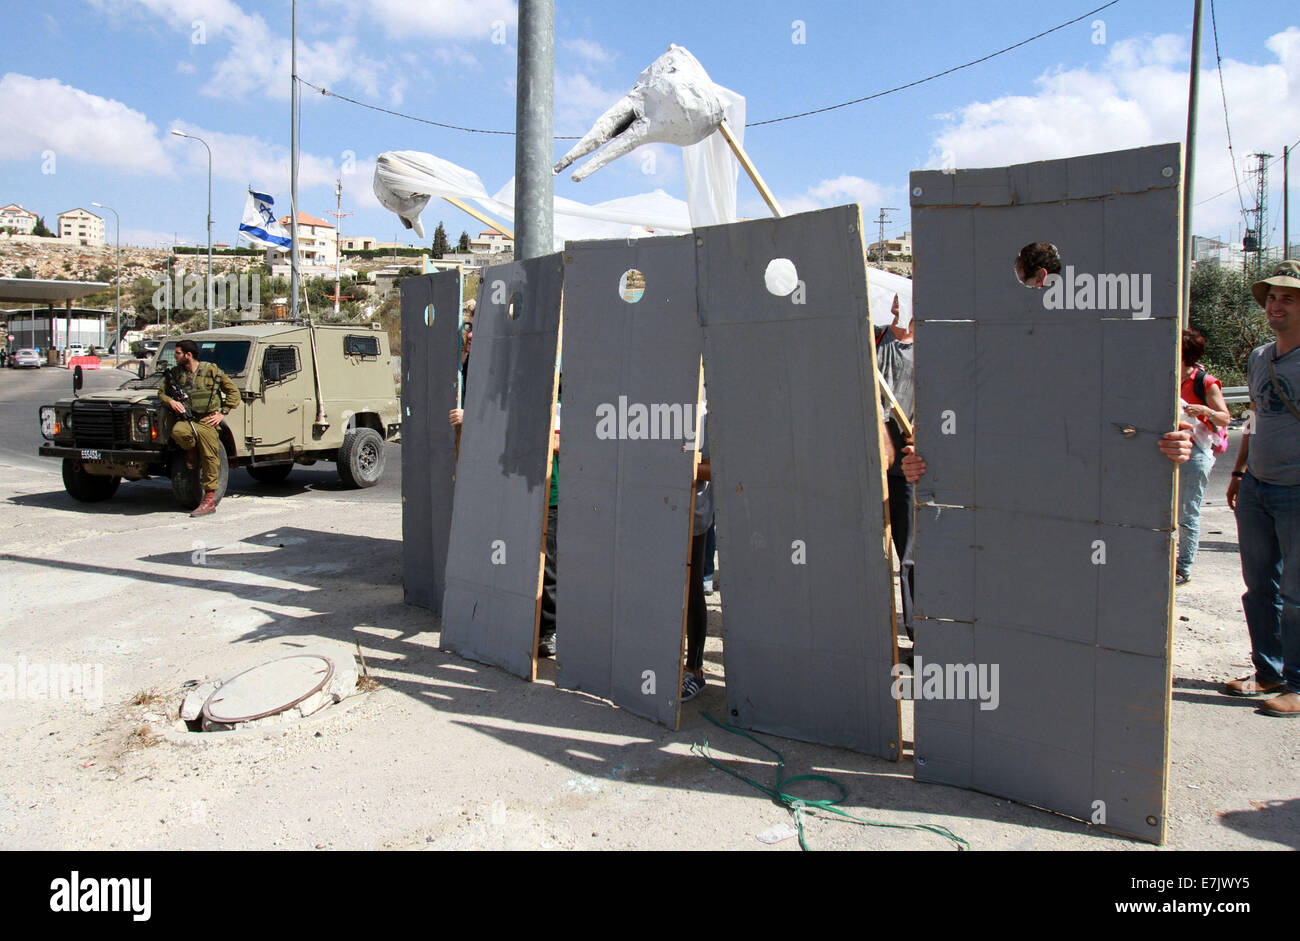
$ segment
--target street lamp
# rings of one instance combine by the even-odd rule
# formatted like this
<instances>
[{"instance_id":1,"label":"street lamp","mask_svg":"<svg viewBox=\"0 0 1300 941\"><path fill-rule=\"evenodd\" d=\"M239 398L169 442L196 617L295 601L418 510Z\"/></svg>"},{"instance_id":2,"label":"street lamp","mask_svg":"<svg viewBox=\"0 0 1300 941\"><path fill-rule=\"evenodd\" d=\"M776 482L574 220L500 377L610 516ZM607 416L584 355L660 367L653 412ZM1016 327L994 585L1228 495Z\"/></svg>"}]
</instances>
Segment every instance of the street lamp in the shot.
<instances>
[{"instance_id":1,"label":"street lamp","mask_svg":"<svg viewBox=\"0 0 1300 941\"><path fill-rule=\"evenodd\" d=\"M93 206L107 209L114 212L116 232L115 240L116 244L116 263L117 267L116 284L116 317L115 322L116 326L115 355L115 366L120 366L120 348L122 335L121 324L120 279L121 268L120 263L120 218L117 211L111 207L92 201Z\"/></svg>"},{"instance_id":2,"label":"street lamp","mask_svg":"<svg viewBox=\"0 0 1300 941\"><path fill-rule=\"evenodd\" d=\"M208 207L207 222L208 244L208 275L205 299L208 315L208 329L211 330L213 326L212 295L212 167L212 156L210 147L203 139L174 128L170 131L173 135L198 141L204 145L208 153Z\"/></svg>"}]
</instances>

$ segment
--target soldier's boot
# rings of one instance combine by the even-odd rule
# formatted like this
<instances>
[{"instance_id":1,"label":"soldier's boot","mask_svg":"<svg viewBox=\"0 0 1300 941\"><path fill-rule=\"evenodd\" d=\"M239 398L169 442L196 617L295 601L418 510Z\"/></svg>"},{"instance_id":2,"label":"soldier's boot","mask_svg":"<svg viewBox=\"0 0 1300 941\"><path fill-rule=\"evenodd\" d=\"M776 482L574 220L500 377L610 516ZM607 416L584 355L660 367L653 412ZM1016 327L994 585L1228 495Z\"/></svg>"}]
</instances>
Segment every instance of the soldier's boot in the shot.
<instances>
[{"instance_id":1,"label":"soldier's boot","mask_svg":"<svg viewBox=\"0 0 1300 941\"><path fill-rule=\"evenodd\" d=\"M190 513L190 517L198 517L214 513L216 508L215 491L206 491L198 507Z\"/></svg>"},{"instance_id":2,"label":"soldier's boot","mask_svg":"<svg viewBox=\"0 0 1300 941\"><path fill-rule=\"evenodd\" d=\"M198 459L198 451L197 447L185 449L185 462L187 469L192 469L196 466L196 462Z\"/></svg>"}]
</instances>

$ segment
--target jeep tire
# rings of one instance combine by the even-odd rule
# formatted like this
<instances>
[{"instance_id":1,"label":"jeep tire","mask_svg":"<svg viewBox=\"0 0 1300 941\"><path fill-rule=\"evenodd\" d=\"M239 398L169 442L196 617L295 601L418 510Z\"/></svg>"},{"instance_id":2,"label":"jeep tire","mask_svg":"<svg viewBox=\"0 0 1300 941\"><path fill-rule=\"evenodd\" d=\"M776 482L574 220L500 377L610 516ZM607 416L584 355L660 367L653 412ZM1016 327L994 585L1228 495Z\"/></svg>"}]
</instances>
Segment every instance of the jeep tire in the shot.
<instances>
[{"instance_id":1,"label":"jeep tire","mask_svg":"<svg viewBox=\"0 0 1300 941\"><path fill-rule=\"evenodd\" d=\"M120 484L122 478L115 476L94 475L85 471L80 461L73 458L64 458L62 462L62 475L65 489L75 500L85 503L101 502L112 497Z\"/></svg>"},{"instance_id":2,"label":"jeep tire","mask_svg":"<svg viewBox=\"0 0 1300 941\"><path fill-rule=\"evenodd\" d=\"M344 485L350 488L366 488L374 486L381 478L385 462L384 441L377 431L365 427L359 427L345 433L342 443L338 450L336 462L338 473Z\"/></svg>"},{"instance_id":3,"label":"jeep tire","mask_svg":"<svg viewBox=\"0 0 1300 941\"><path fill-rule=\"evenodd\" d=\"M293 468L293 463L282 463L278 464L249 465L245 469L256 482L272 484L282 483L286 480Z\"/></svg>"},{"instance_id":4,"label":"jeep tire","mask_svg":"<svg viewBox=\"0 0 1300 941\"><path fill-rule=\"evenodd\" d=\"M190 511L196 508L202 500L203 492L200 480L200 468L196 457L196 467L188 468L185 462L186 454L182 451L174 454L171 460L170 473L175 498L184 510ZM219 465L218 486L215 497L216 502L220 503L227 490L230 469L227 455L224 447L219 450Z\"/></svg>"}]
</instances>

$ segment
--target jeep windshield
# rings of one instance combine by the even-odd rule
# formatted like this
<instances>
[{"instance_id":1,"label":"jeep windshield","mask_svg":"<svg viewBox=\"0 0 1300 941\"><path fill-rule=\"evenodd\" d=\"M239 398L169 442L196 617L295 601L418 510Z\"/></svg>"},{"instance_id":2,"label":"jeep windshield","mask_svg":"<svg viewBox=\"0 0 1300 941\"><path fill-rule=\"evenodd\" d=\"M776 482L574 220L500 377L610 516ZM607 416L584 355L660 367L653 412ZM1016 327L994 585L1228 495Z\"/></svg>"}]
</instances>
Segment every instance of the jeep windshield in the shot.
<instances>
[{"instance_id":1,"label":"jeep windshield","mask_svg":"<svg viewBox=\"0 0 1300 941\"><path fill-rule=\"evenodd\" d=\"M251 344L249 340L205 340L194 340L199 348L199 361L204 362L212 362L228 376L235 377L242 375L245 371ZM176 341L169 341L159 350L154 363L155 373L161 368L171 368L175 363L174 357Z\"/></svg>"}]
</instances>

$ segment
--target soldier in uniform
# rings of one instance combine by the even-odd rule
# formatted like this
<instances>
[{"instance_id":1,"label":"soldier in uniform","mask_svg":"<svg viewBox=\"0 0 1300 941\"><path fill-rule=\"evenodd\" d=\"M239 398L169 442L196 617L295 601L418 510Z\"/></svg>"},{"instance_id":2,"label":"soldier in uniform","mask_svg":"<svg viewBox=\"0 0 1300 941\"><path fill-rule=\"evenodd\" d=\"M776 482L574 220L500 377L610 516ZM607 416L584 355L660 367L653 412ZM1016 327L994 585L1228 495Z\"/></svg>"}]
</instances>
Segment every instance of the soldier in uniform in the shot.
<instances>
[{"instance_id":1,"label":"soldier in uniform","mask_svg":"<svg viewBox=\"0 0 1300 941\"><path fill-rule=\"evenodd\" d=\"M179 416L170 431L172 440L186 451L187 466L193 467L196 451L200 462L200 478L204 493L200 504L190 515L195 518L213 513L216 507L216 493L219 483L219 451L222 447L217 429L226 415L240 403L240 394L236 385L215 364L199 362L197 344L191 340L182 340L176 344L174 367L168 371L159 392L159 399ZM193 422L178 418L186 412L187 404L183 399L188 399L188 406L193 416Z\"/></svg>"}]
</instances>

